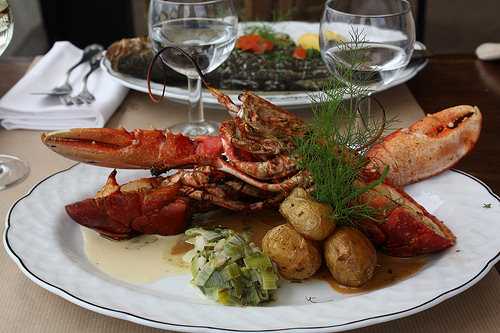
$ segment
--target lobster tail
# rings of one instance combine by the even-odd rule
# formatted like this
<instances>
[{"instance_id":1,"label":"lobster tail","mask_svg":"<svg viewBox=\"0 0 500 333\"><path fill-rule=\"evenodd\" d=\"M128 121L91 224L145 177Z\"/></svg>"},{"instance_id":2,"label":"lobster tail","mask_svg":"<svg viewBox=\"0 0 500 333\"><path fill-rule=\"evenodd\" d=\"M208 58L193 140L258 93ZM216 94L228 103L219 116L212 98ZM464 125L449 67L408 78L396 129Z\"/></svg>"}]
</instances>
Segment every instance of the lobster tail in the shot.
<instances>
[{"instance_id":1,"label":"lobster tail","mask_svg":"<svg viewBox=\"0 0 500 333\"><path fill-rule=\"evenodd\" d=\"M71 218L79 224L97 231L103 235L117 240L130 238L139 234L149 234L172 235L180 233L184 230L190 215L188 203L188 199L178 196L179 185L175 184L161 185L161 178L145 178L120 186L116 182L115 171L109 176L108 181L95 198L83 200L66 206L66 211Z\"/></svg>"}]
</instances>

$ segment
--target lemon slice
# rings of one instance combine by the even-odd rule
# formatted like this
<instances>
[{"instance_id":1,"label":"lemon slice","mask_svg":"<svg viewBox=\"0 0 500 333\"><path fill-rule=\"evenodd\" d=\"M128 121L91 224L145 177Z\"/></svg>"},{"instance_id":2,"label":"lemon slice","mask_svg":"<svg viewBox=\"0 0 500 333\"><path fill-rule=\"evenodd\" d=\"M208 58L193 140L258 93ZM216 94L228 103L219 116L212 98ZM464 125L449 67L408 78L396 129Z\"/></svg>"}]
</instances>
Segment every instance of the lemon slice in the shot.
<instances>
[{"instance_id":1,"label":"lemon slice","mask_svg":"<svg viewBox=\"0 0 500 333\"><path fill-rule=\"evenodd\" d=\"M337 33L333 31L325 31L325 36L327 40L333 40L339 42L345 42L346 40L343 36L338 33Z\"/></svg>"},{"instance_id":2,"label":"lemon slice","mask_svg":"<svg viewBox=\"0 0 500 333\"><path fill-rule=\"evenodd\" d=\"M298 46L299 46L305 49L314 49L319 51L320 50L319 43L319 35L315 33L304 33L298 40Z\"/></svg>"},{"instance_id":3,"label":"lemon slice","mask_svg":"<svg viewBox=\"0 0 500 333\"><path fill-rule=\"evenodd\" d=\"M304 33L298 40L297 45L305 49L314 49L319 51L320 50L319 39L319 35L316 33ZM325 34L326 39L330 40L334 40L338 42L345 42L345 38L341 35L333 31L326 31Z\"/></svg>"}]
</instances>

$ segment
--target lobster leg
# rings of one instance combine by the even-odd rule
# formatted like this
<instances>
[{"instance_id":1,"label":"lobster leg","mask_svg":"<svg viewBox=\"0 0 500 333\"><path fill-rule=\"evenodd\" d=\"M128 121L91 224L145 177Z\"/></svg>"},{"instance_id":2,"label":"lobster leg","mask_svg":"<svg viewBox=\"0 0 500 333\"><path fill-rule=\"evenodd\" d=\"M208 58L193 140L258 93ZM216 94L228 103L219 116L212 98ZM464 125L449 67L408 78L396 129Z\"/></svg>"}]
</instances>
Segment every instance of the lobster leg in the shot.
<instances>
[{"instance_id":1,"label":"lobster leg","mask_svg":"<svg viewBox=\"0 0 500 333\"><path fill-rule=\"evenodd\" d=\"M217 98L218 102L223 105L232 117L240 118L247 124L254 129L258 131L264 136L293 137L291 136L303 135L306 129L304 121L297 117L297 116L281 107L275 105L263 98L249 91L245 91L238 97L242 104L238 106L226 95L221 91L208 85L207 88L213 96Z\"/></svg>"},{"instance_id":2,"label":"lobster leg","mask_svg":"<svg viewBox=\"0 0 500 333\"><path fill-rule=\"evenodd\" d=\"M252 177L238 169L234 166L230 164L219 159L217 162L217 169L225 173L229 174L250 185L263 191L274 192L284 192L288 193L296 187L298 186L307 187L311 186L312 180L307 171L303 170L300 171L282 181L278 183L269 183L263 182Z\"/></svg>"},{"instance_id":3,"label":"lobster leg","mask_svg":"<svg viewBox=\"0 0 500 333\"><path fill-rule=\"evenodd\" d=\"M245 174L260 180L267 180L280 179L291 176L299 171L295 160L288 155L282 154L266 161L257 162L241 161L232 161L231 163L236 169Z\"/></svg>"}]
</instances>

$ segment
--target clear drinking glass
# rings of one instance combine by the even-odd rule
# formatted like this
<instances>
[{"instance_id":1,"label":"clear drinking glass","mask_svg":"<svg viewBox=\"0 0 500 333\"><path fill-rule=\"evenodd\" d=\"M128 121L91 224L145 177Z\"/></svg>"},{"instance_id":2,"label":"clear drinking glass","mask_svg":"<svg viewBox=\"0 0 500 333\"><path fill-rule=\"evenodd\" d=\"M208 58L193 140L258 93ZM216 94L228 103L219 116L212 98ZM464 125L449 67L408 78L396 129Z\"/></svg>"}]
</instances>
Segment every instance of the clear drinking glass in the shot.
<instances>
[{"instance_id":1,"label":"clear drinking glass","mask_svg":"<svg viewBox=\"0 0 500 333\"><path fill-rule=\"evenodd\" d=\"M26 162L23 161L16 157L8 155L0 155L0 190L2 190L13 184L22 180L29 174L29 168ZM5 50L12 39L14 24L9 6L6 0L0 0L0 57Z\"/></svg>"},{"instance_id":2,"label":"clear drinking glass","mask_svg":"<svg viewBox=\"0 0 500 333\"><path fill-rule=\"evenodd\" d=\"M379 0L375 1L357 0L330 0L326 2L320 26L320 44L322 57L331 72L341 80L345 80L345 67L350 68L349 79L357 85L365 87L370 93L390 83L398 76L398 72L409 64L414 48L415 40L415 25L409 2L405 0Z\"/></svg>"},{"instance_id":3,"label":"clear drinking glass","mask_svg":"<svg viewBox=\"0 0 500 333\"><path fill-rule=\"evenodd\" d=\"M175 46L181 48L195 59L204 74L212 71L222 64L229 56L235 45L238 27L238 19L233 4L231 0L187 1L151 0L149 14L149 36L156 52L167 46ZM206 121L204 117L203 104L201 98L201 81L197 72L190 61L176 49L166 49L161 56L162 61L174 70L187 76L188 80L189 100L188 122L175 125L169 129L175 132L180 132L190 136L214 134L218 131L218 123L211 121Z\"/></svg>"}]
</instances>

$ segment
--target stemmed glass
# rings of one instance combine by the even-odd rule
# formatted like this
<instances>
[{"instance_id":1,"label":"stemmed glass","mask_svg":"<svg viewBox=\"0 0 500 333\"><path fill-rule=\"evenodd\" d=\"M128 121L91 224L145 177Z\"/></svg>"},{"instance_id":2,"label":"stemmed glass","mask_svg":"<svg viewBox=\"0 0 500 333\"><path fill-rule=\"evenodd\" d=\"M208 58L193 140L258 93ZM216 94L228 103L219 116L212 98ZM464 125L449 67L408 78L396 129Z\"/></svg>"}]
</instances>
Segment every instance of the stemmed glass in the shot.
<instances>
[{"instance_id":1,"label":"stemmed glass","mask_svg":"<svg viewBox=\"0 0 500 333\"><path fill-rule=\"evenodd\" d=\"M223 63L229 56L234 47L238 28L238 19L233 4L231 0L188 1L152 0L150 4L149 15L149 35L155 51L159 51L166 46L174 46L180 48L194 58L198 64L203 74L211 72ZM188 122L175 125L169 129L175 132L180 132L190 136L213 134L218 132L218 123L205 120L202 99L201 80L193 64L178 50L172 48L164 50L161 57L162 62L178 72L187 76L189 95L189 105Z\"/></svg>"},{"instance_id":2,"label":"stemmed glass","mask_svg":"<svg viewBox=\"0 0 500 333\"><path fill-rule=\"evenodd\" d=\"M326 2L320 26L320 46L323 59L329 69L339 80L344 81L348 80L358 86L369 95L374 91L381 89L396 79L399 71L405 68L411 59L415 42L415 25L409 2L405 0L380 0L376 1L356 0L330 0ZM348 72L349 78L344 77Z\"/></svg>"},{"instance_id":3,"label":"stemmed glass","mask_svg":"<svg viewBox=\"0 0 500 333\"><path fill-rule=\"evenodd\" d=\"M26 162L23 161L16 157L8 155L0 155L0 191L15 183L24 179L29 173L29 168ZM14 24L9 6L6 0L0 0L0 57L5 50L12 39Z\"/></svg>"}]
</instances>

